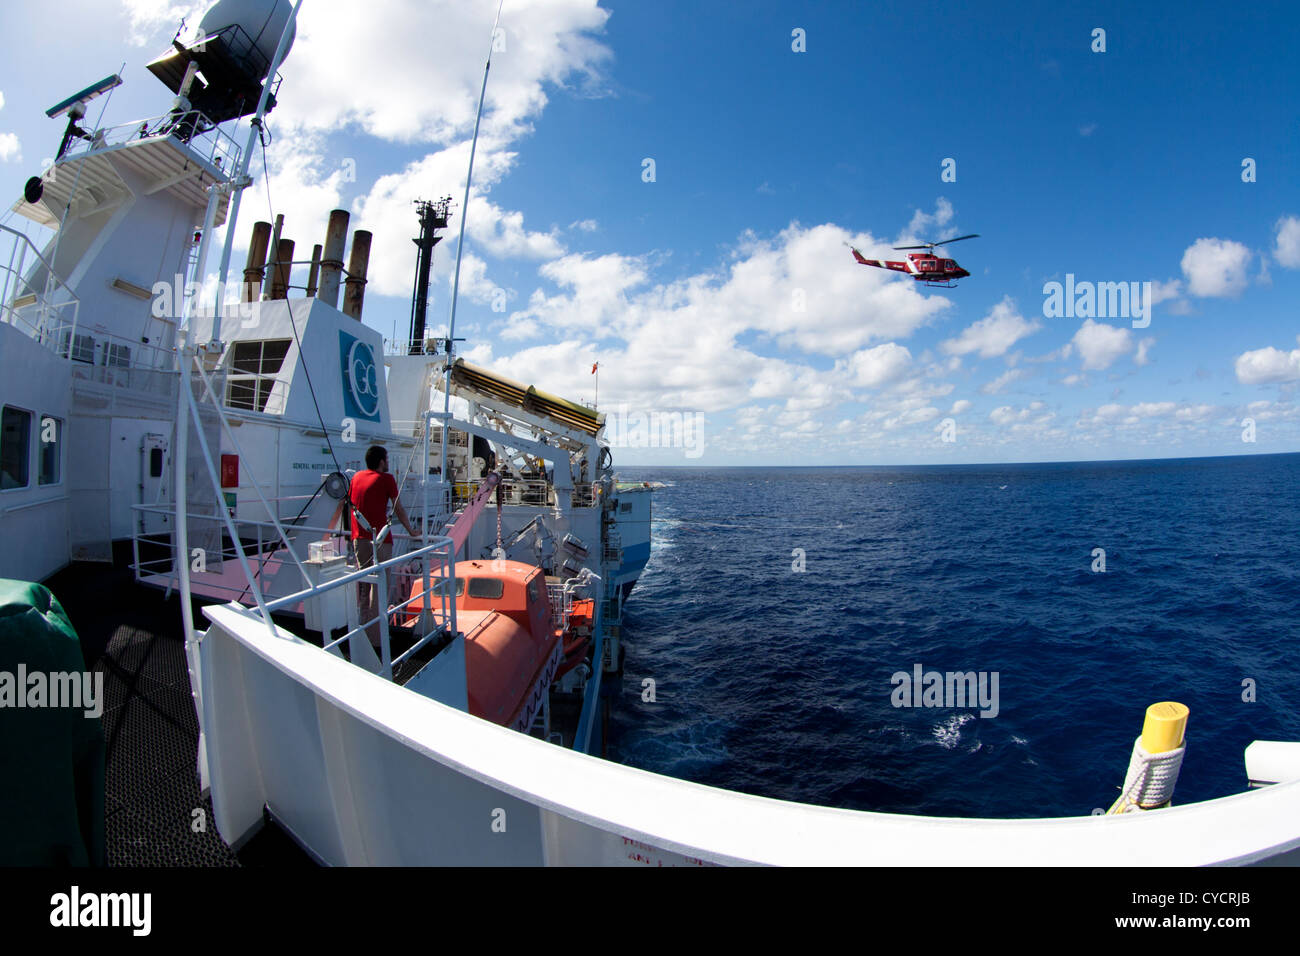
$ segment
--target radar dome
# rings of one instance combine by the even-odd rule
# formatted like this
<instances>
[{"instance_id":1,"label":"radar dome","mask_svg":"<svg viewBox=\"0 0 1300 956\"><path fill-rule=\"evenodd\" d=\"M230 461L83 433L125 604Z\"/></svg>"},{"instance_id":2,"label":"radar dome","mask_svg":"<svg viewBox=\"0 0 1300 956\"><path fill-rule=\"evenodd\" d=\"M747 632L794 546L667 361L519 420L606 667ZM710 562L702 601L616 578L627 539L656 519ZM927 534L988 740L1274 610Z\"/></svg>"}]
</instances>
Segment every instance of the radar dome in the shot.
<instances>
[{"instance_id":1,"label":"radar dome","mask_svg":"<svg viewBox=\"0 0 1300 956\"><path fill-rule=\"evenodd\" d=\"M290 0L219 0L204 15L199 24L202 35L210 36L232 25L238 26L249 39L268 70L283 31L292 11ZM296 25L291 32L286 54L291 47L296 31Z\"/></svg>"}]
</instances>

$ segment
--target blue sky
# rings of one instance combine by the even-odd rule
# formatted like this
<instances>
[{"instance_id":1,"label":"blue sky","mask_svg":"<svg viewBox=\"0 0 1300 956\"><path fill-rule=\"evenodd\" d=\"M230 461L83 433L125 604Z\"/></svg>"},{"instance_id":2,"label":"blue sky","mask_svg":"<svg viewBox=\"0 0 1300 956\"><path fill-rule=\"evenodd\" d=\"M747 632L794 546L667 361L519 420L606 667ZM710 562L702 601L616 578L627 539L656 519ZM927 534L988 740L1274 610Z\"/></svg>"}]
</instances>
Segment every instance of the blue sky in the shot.
<instances>
[{"instance_id":1,"label":"blue sky","mask_svg":"<svg viewBox=\"0 0 1300 956\"><path fill-rule=\"evenodd\" d=\"M1069 5L662 3L506 0L475 179L458 329L470 359L579 400L594 398L591 364L599 360L601 409L697 419L703 430L682 448L615 448L616 462L678 464L967 462L1215 455L1299 450L1300 130L1293 44L1300 15L1293 5ZM344 0L305 0L300 37L284 69L283 106L272 114L271 198L300 247L319 241L328 209L342 205L377 236L367 321L386 335L407 326L415 223L410 199L454 195L453 229L437 253L432 321L445 322L467 147L495 3L375 2L363 22ZM160 0L64 4L65 35L20 50L0 74L0 183L15 197L62 132L40 110L127 62L126 85L113 96L108 123L162 113L169 95L142 67L167 44L187 6ZM1043 285L1069 275L1089 282L1152 281L1158 300L1146 329L1126 318L1047 318ZM978 232L947 251L973 274L954 289L935 290L853 262L844 241L884 257L894 243ZM0 15L5 35L32 34L50 14L8 5ZM247 193L241 234L270 207L262 184ZM943 159L956 160L956 182L940 181ZM1105 52L1092 52L1094 28L1105 29ZM1242 182L1243 159L1255 160L1255 182ZM806 52L792 51L794 29L804 30ZM1242 441L1245 418L1255 421L1254 442ZM654 159L654 182L643 181L644 159Z\"/></svg>"}]
</instances>

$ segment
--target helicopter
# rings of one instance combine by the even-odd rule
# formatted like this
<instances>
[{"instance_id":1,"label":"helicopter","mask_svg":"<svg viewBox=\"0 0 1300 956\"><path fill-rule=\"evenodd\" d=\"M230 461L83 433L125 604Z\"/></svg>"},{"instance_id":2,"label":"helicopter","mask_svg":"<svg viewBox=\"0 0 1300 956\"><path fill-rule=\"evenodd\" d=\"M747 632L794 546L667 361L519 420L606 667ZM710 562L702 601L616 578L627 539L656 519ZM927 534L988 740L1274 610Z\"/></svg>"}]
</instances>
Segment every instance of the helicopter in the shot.
<instances>
[{"instance_id":1,"label":"helicopter","mask_svg":"<svg viewBox=\"0 0 1300 956\"><path fill-rule=\"evenodd\" d=\"M918 245L893 247L898 250L928 249L927 253L909 253L906 261L886 261L864 258L856 248L850 247L856 260L862 264L910 274L916 281L945 288L954 288L958 279L967 277L971 274L951 259L938 257L933 253L936 247L971 238L977 238L979 234L971 234L938 242L928 242Z\"/></svg>"}]
</instances>

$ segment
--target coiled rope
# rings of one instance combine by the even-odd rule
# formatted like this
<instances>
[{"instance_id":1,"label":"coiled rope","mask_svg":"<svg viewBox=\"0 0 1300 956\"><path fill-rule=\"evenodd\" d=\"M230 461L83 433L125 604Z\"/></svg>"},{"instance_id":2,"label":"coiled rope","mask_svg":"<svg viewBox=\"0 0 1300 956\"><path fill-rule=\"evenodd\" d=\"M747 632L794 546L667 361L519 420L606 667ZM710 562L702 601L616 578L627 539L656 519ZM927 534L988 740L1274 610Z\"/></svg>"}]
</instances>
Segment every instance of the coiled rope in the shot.
<instances>
[{"instance_id":1,"label":"coiled rope","mask_svg":"<svg viewBox=\"0 0 1300 956\"><path fill-rule=\"evenodd\" d=\"M1138 737L1135 741L1130 763L1121 794L1109 811L1110 814L1121 814L1160 807L1170 802L1186 751L1186 742L1176 749L1156 754L1148 753L1142 746L1142 738Z\"/></svg>"}]
</instances>

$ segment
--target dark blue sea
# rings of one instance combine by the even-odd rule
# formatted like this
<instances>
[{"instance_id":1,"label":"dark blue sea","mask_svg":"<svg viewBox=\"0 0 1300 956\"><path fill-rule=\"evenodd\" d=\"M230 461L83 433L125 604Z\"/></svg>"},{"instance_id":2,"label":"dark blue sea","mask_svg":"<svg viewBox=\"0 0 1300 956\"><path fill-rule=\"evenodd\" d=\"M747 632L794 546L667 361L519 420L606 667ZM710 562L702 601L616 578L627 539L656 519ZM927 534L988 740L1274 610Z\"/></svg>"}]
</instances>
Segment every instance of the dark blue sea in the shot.
<instances>
[{"instance_id":1,"label":"dark blue sea","mask_svg":"<svg viewBox=\"0 0 1300 956\"><path fill-rule=\"evenodd\" d=\"M619 762L700 783L782 799L846 808L950 816L1026 817L1087 814L1114 801L1148 703L1172 699L1190 706L1188 749L1174 802L1200 801L1245 790L1243 750L1253 739L1300 739L1300 454L1232 458L1012 465L800 468L624 468L623 478L666 482L655 494L651 560L625 609L625 689L611 713L608 756ZM998 716L981 718L974 707L894 707L891 674L925 670L999 673ZM655 680L655 703L641 701L644 677ZM1105 573L1093 571L1095 548L1105 549ZM792 571L796 547L805 552L806 572Z\"/></svg>"}]
</instances>

